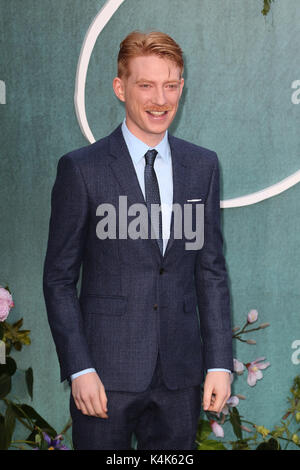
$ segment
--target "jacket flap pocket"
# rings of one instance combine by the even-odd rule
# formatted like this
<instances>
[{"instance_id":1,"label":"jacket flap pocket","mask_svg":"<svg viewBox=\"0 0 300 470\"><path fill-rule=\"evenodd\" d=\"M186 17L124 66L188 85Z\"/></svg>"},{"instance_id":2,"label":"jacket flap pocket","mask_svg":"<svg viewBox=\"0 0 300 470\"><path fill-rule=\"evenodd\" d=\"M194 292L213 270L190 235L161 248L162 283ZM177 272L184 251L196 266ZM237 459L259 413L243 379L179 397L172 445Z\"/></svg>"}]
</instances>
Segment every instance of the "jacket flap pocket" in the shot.
<instances>
[{"instance_id":1,"label":"jacket flap pocket","mask_svg":"<svg viewBox=\"0 0 300 470\"><path fill-rule=\"evenodd\" d=\"M184 309L186 312L196 310L197 302L197 298L195 294L188 294L184 295Z\"/></svg>"},{"instance_id":2,"label":"jacket flap pocket","mask_svg":"<svg viewBox=\"0 0 300 470\"><path fill-rule=\"evenodd\" d=\"M112 296L91 295L83 297L82 302L83 309L89 314L112 315L122 315L125 313L127 306L127 296Z\"/></svg>"}]
</instances>

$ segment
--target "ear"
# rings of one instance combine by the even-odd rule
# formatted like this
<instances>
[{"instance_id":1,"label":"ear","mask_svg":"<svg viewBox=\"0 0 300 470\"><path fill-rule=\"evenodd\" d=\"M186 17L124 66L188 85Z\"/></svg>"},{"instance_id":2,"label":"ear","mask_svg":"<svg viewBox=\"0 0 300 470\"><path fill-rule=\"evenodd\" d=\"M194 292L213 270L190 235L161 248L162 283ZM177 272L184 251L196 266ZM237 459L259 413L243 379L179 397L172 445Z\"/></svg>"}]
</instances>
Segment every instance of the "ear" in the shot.
<instances>
[{"instance_id":1,"label":"ear","mask_svg":"<svg viewBox=\"0 0 300 470\"><path fill-rule=\"evenodd\" d=\"M123 102L125 102L125 89L124 82L121 78L117 77L115 77L113 81L113 89L116 96Z\"/></svg>"}]
</instances>

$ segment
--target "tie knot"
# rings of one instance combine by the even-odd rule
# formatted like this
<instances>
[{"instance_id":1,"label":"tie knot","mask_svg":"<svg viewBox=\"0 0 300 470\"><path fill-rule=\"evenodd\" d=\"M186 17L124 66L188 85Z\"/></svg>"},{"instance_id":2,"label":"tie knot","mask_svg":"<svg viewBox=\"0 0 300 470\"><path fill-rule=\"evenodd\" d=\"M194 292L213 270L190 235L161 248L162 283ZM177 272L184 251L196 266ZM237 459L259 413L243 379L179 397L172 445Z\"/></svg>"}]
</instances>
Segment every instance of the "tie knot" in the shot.
<instances>
[{"instance_id":1,"label":"tie knot","mask_svg":"<svg viewBox=\"0 0 300 470\"><path fill-rule=\"evenodd\" d=\"M146 165L154 166L154 162L158 152L154 149L150 149L152 150L148 150L145 155L146 163Z\"/></svg>"}]
</instances>

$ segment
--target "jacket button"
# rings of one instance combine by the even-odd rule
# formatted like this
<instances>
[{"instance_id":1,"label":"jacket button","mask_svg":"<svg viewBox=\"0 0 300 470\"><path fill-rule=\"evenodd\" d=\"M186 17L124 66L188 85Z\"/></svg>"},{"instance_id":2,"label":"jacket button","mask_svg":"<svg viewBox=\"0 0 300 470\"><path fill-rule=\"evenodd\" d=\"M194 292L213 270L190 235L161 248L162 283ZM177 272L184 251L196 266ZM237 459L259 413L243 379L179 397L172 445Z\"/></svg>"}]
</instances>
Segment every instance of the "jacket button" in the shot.
<instances>
[{"instance_id":1,"label":"jacket button","mask_svg":"<svg viewBox=\"0 0 300 470\"><path fill-rule=\"evenodd\" d=\"M164 268L160 268L159 275L160 273L160 275L164 273L165 269L164 271Z\"/></svg>"},{"instance_id":2,"label":"jacket button","mask_svg":"<svg viewBox=\"0 0 300 470\"><path fill-rule=\"evenodd\" d=\"M158 305L156 304L155 303L153 307L155 311L156 310L158 309Z\"/></svg>"}]
</instances>

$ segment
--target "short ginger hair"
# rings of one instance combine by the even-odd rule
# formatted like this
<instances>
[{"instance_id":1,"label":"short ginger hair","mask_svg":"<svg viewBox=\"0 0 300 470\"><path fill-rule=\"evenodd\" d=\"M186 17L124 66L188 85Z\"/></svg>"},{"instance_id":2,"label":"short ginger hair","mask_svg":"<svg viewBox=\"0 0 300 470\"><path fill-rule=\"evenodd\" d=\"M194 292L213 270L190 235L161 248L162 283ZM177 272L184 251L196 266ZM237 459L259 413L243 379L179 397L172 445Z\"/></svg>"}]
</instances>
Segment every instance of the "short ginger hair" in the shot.
<instances>
[{"instance_id":1,"label":"short ginger hair","mask_svg":"<svg viewBox=\"0 0 300 470\"><path fill-rule=\"evenodd\" d=\"M148 33L144 33L140 31L133 31L126 36L124 40L120 44L120 48L118 56L118 78L128 78L130 73L129 64L130 59L135 57L149 55L156 55L162 58L168 59L175 63L180 69L181 76L182 76L184 68L183 52L179 45L171 37L165 33L154 31Z\"/></svg>"}]
</instances>

